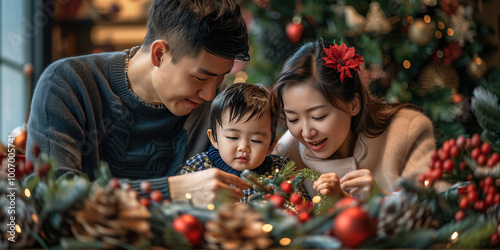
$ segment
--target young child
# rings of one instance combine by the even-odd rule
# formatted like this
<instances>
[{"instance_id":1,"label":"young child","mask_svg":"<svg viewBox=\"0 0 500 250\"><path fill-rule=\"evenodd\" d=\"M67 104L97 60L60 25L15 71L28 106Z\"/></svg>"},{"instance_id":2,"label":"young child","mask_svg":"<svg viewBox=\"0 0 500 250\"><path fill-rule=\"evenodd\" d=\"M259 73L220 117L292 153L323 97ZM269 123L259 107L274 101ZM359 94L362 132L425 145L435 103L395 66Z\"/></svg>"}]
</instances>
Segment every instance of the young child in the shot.
<instances>
[{"instance_id":1,"label":"young child","mask_svg":"<svg viewBox=\"0 0 500 250\"><path fill-rule=\"evenodd\" d=\"M323 195L346 196L364 196L374 189L384 193L396 191L395 182L401 177L417 179L418 175L427 171L431 153L436 149L432 123L419 107L409 104L389 104L370 94L369 89L360 82L358 76L359 67L363 62L363 58L354 52L352 47L325 44L321 39L305 44L287 60L272 91L277 97L277 107L289 131L279 140L274 153L288 157L296 163L297 169L310 168L322 174L316 182L305 182L308 193L313 197L317 191Z\"/></svg>"},{"instance_id":2,"label":"young child","mask_svg":"<svg viewBox=\"0 0 500 250\"><path fill-rule=\"evenodd\" d=\"M206 132L212 145L207 152L200 153L188 160L180 173L184 174L214 168L218 168L226 172L239 176L245 168L261 175L272 175L274 171L288 162L287 158L271 154L277 141L276 133L278 118L272 106L271 91L268 87L246 83L237 83L230 86L222 92L213 100L210 111L210 129ZM245 190L245 200L254 191Z\"/></svg>"}]
</instances>

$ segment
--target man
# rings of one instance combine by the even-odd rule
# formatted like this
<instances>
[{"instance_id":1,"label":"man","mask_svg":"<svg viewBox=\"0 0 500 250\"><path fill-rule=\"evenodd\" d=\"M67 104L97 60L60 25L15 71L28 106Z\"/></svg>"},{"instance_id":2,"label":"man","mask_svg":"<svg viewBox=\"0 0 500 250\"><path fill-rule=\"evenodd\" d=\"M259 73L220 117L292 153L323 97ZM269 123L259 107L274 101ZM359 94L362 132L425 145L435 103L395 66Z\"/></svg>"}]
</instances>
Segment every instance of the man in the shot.
<instances>
[{"instance_id":1,"label":"man","mask_svg":"<svg viewBox=\"0 0 500 250\"><path fill-rule=\"evenodd\" d=\"M235 59L249 61L247 28L238 5L234 0L154 0L150 10L146 37L142 45L125 51L81 56L63 59L51 64L42 75L35 89L28 126L28 153L35 144L56 161L56 175L83 174L94 180L94 172L101 161L107 162L113 175L118 178L130 180L132 187L139 190L140 182L147 179L152 185L152 189L160 190L167 199L182 199L186 193L191 193L194 204L205 204L211 202L218 191L227 190L236 199L243 197L242 189L248 188L247 184L237 177L216 169L180 176L175 176L186 159L207 149L209 144L204 133L208 127L209 102L213 99L225 76L231 69ZM35 156L28 154L28 160L33 160Z\"/></svg>"}]
</instances>

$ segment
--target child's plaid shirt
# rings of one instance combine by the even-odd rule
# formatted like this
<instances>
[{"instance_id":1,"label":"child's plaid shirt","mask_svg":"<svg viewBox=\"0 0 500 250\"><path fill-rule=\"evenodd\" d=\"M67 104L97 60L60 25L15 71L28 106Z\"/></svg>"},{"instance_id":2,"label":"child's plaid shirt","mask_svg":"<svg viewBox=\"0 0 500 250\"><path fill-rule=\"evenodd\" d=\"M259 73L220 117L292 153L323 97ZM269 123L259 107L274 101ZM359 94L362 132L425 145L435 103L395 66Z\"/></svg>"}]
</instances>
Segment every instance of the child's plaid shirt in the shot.
<instances>
[{"instance_id":1,"label":"child's plaid shirt","mask_svg":"<svg viewBox=\"0 0 500 250\"><path fill-rule=\"evenodd\" d=\"M241 172L231 168L227 164L222 161L218 152L214 147L210 147L209 151L200 153L187 160L185 166L181 170L181 174L185 174L205 170L216 167L227 172L240 176ZM276 169L281 169L290 159L276 155L270 154L272 155L267 156L263 164L252 171L260 175L268 176L273 175ZM256 191L251 188L246 190L243 190L244 194L244 198L241 199L242 202L247 203L249 197L256 192ZM220 163L217 166L214 162Z\"/></svg>"}]
</instances>

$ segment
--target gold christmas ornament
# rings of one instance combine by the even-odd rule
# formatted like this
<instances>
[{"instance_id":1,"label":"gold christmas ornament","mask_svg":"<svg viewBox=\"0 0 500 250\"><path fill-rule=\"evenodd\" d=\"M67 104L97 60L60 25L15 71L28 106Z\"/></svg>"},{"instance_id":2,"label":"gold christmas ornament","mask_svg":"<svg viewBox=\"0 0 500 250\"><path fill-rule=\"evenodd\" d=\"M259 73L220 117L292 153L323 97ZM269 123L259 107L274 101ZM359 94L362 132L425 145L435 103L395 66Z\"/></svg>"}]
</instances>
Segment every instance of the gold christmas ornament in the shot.
<instances>
[{"instance_id":1,"label":"gold christmas ornament","mask_svg":"<svg viewBox=\"0 0 500 250\"><path fill-rule=\"evenodd\" d=\"M149 239L151 232L149 218L150 220L150 212L143 206L139 204L134 191L115 188L108 189L106 188L98 188L93 193L90 198L86 201L85 208L76 212L75 218L76 222L71 228L71 230L77 239L86 242L101 241L104 248L118 248L124 243L132 246L136 246L142 242Z\"/></svg>"},{"instance_id":2,"label":"gold christmas ornament","mask_svg":"<svg viewBox=\"0 0 500 250\"><path fill-rule=\"evenodd\" d=\"M431 40L434 35L434 29L435 25L434 22L427 23L422 19L418 19L408 26L408 36L411 41L416 44L420 46L423 46L428 44Z\"/></svg>"},{"instance_id":3,"label":"gold christmas ornament","mask_svg":"<svg viewBox=\"0 0 500 250\"><path fill-rule=\"evenodd\" d=\"M473 76L477 78L479 78L483 76L486 72L488 68L485 61L481 59L478 55L475 55L469 62L466 68L468 73Z\"/></svg>"},{"instance_id":4,"label":"gold christmas ornament","mask_svg":"<svg viewBox=\"0 0 500 250\"><path fill-rule=\"evenodd\" d=\"M390 23L387 17L381 8L379 3L375 1L370 3L370 8L367 14L366 19L365 32L379 34L386 34L390 32L392 28Z\"/></svg>"},{"instance_id":5,"label":"gold christmas ornament","mask_svg":"<svg viewBox=\"0 0 500 250\"><path fill-rule=\"evenodd\" d=\"M451 89L452 91L456 91L459 86L459 76L456 70L452 67L439 62L434 62L429 64L423 68L418 79L418 87L422 94L433 92L435 88L440 87L440 88L447 87Z\"/></svg>"}]
</instances>

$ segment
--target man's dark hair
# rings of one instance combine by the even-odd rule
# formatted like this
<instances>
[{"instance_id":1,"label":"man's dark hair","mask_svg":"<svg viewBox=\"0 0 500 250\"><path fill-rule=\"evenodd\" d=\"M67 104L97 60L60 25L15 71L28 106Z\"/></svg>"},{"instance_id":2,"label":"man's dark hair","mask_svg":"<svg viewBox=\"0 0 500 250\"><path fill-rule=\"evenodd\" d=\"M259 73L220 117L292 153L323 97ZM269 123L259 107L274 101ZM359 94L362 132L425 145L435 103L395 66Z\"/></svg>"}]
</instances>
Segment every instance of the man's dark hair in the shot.
<instances>
[{"instance_id":1,"label":"man's dark hair","mask_svg":"<svg viewBox=\"0 0 500 250\"><path fill-rule=\"evenodd\" d=\"M244 61L249 61L248 49L248 36L246 23L242 16L240 7L235 0L154 0L150 9L146 35L142 45L143 47L148 48L155 40L162 39L166 41L171 49L174 64L181 58L186 55L195 56L203 49L212 54L225 59L236 59Z\"/></svg>"},{"instance_id":2,"label":"man's dark hair","mask_svg":"<svg viewBox=\"0 0 500 250\"><path fill-rule=\"evenodd\" d=\"M231 85L216 96L211 105L211 110L210 127L213 133L214 138L217 142L217 124L222 125L222 116L227 109L229 112L229 121L234 121L238 122L245 118L244 122L261 117L268 112L270 112L271 118L271 146L274 141L278 122L278 116L273 105L272 94L271 89L266 86L258 84L242 83L238 83Z\"/></svg>"}]
</instances>

